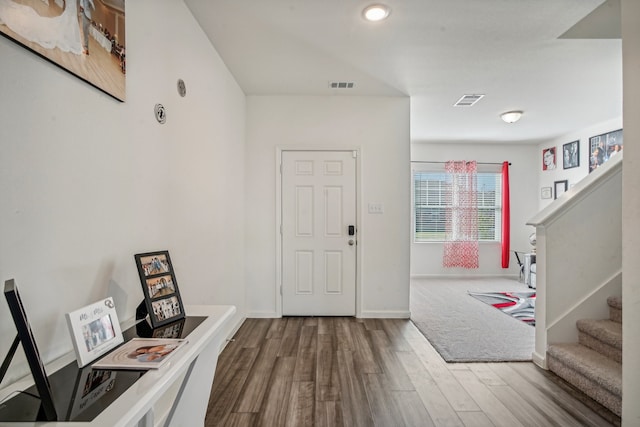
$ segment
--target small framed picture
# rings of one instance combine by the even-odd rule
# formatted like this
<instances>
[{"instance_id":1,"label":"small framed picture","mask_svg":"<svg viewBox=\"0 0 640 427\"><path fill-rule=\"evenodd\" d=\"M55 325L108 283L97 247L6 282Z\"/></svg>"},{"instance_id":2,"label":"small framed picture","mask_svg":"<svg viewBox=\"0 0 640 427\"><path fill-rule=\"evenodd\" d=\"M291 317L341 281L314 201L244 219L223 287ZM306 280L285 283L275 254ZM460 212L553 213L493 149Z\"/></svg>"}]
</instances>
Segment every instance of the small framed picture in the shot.
<instances>
[{"instance_id":1,"label":"small framed picture","mask_svg":"<svg viewBox=\"0 0 640 427\"><path fill-rule=\"evenodd\" d=\"M556 147L551 147L549 148L543 149L542 156L543 159L542 168L543 171L552 170L556 169Z\"/></svg>"},{"instance_id":2,"label":"small framed picture","mask_svg":"<svg viewBox=\"0 0 640 427\"><path fill-rule=\"evenodd\" d=\"M145 302L151 325L154 328L176 321L185 317L184 307L179 292L175 275L169 254L169 251L148 252L134 255L145 298Z\"/></svg>"},{"instance_id":3,"label":"small framed picture","mask_svg":"<svg viewBox=\"0 0 640 427\"><path fill-rule=\"evenodd\" d=\"M542 187L541 190L541 199L551 199L552 197L552 187Z\"/></svg>"},{"instance_id":4,"label":"small framed picture","mask_svg":"<svg viewBox=\"0 0 640 427\"><path fill-rule=\"evenodd\" d=\"M77 361L79 367L83 367L105 353L116 347L124 341L114 304L112 297L103 300L66 314L67 323L71 334Z\"/></svg>"},{"instance_id":5,"label":"small framed picture","mask_svg":"<svg viewBox=\"0 0 640 427\"><path fill-rule=\"evenodd\" d=\"M555 181L554 184L554 199L556 199L562 194L567 191L568 187L568 181L566 180L563 180L559 181Z\"/></svg>"},{"instance_id":6,"label":"small framed picture","mask_svg":"<svg viewBox=\"0 0 640 427\"><path fill-rule=\"evenodd\" d=\"M563 169L568 169L580 166L579 165L579 140L577 140L563 145Z\"/></svg>"}]
</instances>

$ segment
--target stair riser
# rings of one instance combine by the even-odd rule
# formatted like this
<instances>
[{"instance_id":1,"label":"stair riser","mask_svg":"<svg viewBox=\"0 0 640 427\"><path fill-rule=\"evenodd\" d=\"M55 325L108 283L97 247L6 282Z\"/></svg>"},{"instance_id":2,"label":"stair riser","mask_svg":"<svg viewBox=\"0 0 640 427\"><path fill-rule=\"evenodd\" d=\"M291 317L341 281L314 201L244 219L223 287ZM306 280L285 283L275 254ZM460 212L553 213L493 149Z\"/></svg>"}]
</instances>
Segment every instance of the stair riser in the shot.
<instances>
[{"instance_id":1,"label":"stair riser","mask_svg":"<svg viewBox=\"0 0 640 427\"><path fill-rule=\"evenodd\" d=\"M607 408L620 417L621 415L622 398L601 387L600 385L581 374L577 372L549 354L547 352L547 361L549 370L553 372L582 392Z\"/></svg>"},{"instance_id":2,"label":"stair riser","mask_svg":"<svg viewBox=\"0 0 640 427\"><path fill-rule=\"evenodd\" d=\"M614 307L609 306L609 310L610 314L609 318L613 321L618 323L622 323L622 310Z\"/></svg>"},{"instance_id":3,"label":"stair riser","mask_svg":"<svg viewBox=\"0 0 640 427\"><path fill-rule=\"evenodd\" d=\"M598 352L603 355L619 363L622 363L622 350L614 347L608 344L603 342L592 336L588 334L583 332L579 332L579 343Z\"/></svg>"}]
</instances>

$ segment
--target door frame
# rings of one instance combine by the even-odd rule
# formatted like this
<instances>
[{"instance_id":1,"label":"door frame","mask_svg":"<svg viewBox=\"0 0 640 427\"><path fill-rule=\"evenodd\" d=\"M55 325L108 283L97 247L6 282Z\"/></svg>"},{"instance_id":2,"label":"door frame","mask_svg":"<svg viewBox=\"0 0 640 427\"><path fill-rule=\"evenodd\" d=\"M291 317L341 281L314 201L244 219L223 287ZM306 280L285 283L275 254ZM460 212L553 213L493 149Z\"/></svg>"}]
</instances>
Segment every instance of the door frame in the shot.
<instances>
[{"instance_id":1,"label":"door frame","mask_svg":"<svg viewBox=\"0 0 640 427\"><path fill-rule=\"evenodd\" d=\"M274 294L276 303L276 317L282 317L282 302L283 298L282 291L282 273L283 267L281 223L282 223L282 178L281 169L283 152L288 151L299 151L354 152L356 155L356 170L355 174L356 184L356 209L357 235L355 293L355 315L357 318L361 317L362 298L361 287L362 244L361 189L361 175L362 153L361 147L355 146L351 148L328 146L299 146L294 145L290 146L277 146L275 156L276 193L275 214L276 219L274 228L276 245L275 271L276 275Z\"/></svg>"}]
</instances>

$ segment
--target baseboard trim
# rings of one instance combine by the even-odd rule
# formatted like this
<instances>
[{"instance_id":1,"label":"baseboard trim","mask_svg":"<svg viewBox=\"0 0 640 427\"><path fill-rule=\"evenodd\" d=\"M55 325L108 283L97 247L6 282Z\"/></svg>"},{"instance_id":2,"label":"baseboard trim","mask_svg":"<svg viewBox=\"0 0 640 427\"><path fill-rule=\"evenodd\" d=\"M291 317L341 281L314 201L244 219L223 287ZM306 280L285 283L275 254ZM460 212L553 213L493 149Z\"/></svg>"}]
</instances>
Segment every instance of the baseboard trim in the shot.
<instances>
[{"instance_id":1,"label":"baseboard trim","mask_svg":"<svg viewBox=\"0 0 640 427\"><path fill-rule=\"evenodd\" d=\"M461 279L484 278L507 278L511 279L518 280L519 276L516 274L412 274L409 279Z\"/></svg>"},{"instance_id":2,"label":"baseboard trim","mask_svg":"<svg viewBox=\"0 0 640 427\"><path fill-rule=\"evenodd\" d=\"M246 318L278 318L283 317L278 315L277 314L274 310L274 312L251 312L247 313Z\"/></svg>"},{"instance_id":3,"label":"baseboard trim","mask_svg":"<svg viewBox=\"0 0 640 427\"><path fill-rule=\"evenodd\" d=\"M391 318L406 319L410 318L410 311L362 311L358 317L359 318Z\"/></svg>"},{"instance_id":4,"label":"baseboard trim","mask_svg":"<svg viewBox=\"0 0 640 427\"><path fill-rule=\"evenodd\" d=\"M547 363L545 355L541 355L538 353L534 351L532 354L532 362L539 367L543 369L548 370Z\"/></svg>"}]
</instances>

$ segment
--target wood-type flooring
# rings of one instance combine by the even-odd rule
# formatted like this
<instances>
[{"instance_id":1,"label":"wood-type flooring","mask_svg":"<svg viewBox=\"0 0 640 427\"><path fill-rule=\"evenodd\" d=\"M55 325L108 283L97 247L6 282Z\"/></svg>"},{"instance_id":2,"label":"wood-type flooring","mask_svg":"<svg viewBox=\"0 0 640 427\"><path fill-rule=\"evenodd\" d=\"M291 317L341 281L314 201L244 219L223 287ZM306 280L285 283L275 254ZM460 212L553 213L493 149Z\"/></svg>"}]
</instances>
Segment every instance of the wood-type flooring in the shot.
<instances>
[{"instance_id":1,"label":"wood-type flooring","mask_svg":"<svg viewBox=\"0 0 640 427\"><path fill-rule=\"evenodd\" d=\"M619 419L594 402L576 392L560 379L530 363L485 363L447 364L409 320L391 319L362 319L339 317L289 318L273 319L247 319L219 357L205 422L205 426L464 426L536 426L619 426Z\"/></svg>"}]
</instances>

